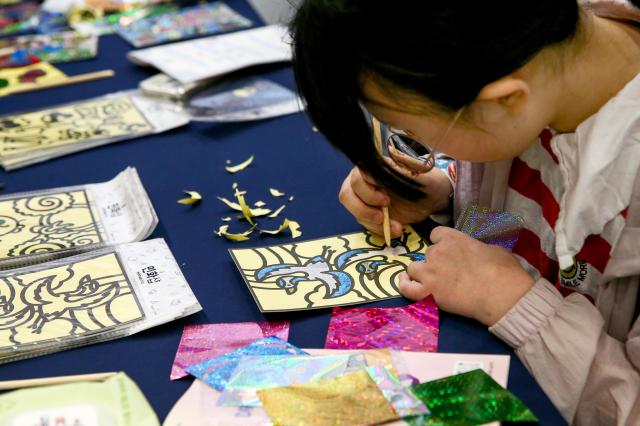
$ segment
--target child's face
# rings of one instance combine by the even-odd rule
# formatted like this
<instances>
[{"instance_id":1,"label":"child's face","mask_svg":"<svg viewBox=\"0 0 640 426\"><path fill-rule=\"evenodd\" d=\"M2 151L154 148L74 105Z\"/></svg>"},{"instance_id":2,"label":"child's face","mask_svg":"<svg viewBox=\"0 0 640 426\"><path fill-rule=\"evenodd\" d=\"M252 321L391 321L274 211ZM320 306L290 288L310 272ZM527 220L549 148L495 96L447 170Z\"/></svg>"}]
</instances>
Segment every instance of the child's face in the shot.
<instances>
[{"instance_id":1,"label":"child's face","mask_svg":"<svg viewBox=\"0 0 640 426\"><path fill-rule=\"evenodd\" d=\"M415 112L406 112L406 103L403 108L403 99L391 99L387 93L383 92L374 85L365 83L363 90L369 101L363 102L368 111L386 125L405 132L409 136L424 145L459 160L475 162L486 162L511 159L521 154L537 137L547 124L544 116L535 113L536 109L533 101L528 100L515 111L502 105L499 101L477 101L466 107L462 116L448 134L446 138L442 139L455 114L435 113L431 115Z\"/></svg>"}]
</instances>

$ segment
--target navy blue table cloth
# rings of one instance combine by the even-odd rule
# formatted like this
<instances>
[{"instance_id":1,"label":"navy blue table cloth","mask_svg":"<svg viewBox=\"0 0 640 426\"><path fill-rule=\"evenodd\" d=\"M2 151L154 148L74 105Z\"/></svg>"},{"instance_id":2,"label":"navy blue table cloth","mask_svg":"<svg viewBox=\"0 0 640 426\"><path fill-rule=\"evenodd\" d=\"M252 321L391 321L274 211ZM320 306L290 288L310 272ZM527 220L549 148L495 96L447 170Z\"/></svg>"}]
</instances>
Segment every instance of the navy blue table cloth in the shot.
<instances>
[{"instance_id":1,"label":"navy blue table cloth","mask_svg":"<svg viewBox=\"0 0 640 426\"><path fill-rule=\"evenodd\" d=\"M286 217L300 222L304 240L355 231L362 229L338 202L337 195L341 183L351 167L349 162L315 131L304 113L274 119L250 123L226 124L195 123L167 133L116 143L9 172L0 171L5 193L106 181L128 166L136 166L160 219L160 224L152 235L166 240L203 309L200 313L130 337L0 366L0 380L18 379L109 371L124 371L136 381L162 420L191 383L190 378L169 382L169 374L183 326L189 324L292 319L290 341L300 347L323 348L330 315L330 309L264 316L259 311L227 252L229 248L287 242L289 237L254 238L246 243L232 243L213 234L221 223L220 219L230 213L214 196L233 197L232 182L248 191L249 200L272 200L267 190L271 186L296 197L274 223ZM114 78L0 98L0 114L15 113L93 97L121 90L136 88L141 80L154 74L155 70L142 68L126 60L125 54L132 48L115 34L101 37L97 59L59 65L63 71L71 75L111 68L116 71ZM512 351L477 322L441 312L439 352L512 354L508 388L524 401L540 419L543 425L565 424L560 415ZM288 63L258 68L251 72L294 88L292 73ZM201 204L190 207L175 203L185 189L199 191L203 197ZM256 156L253 165L233 176L225 171L226 159L237 165L252 154ZM259 24L259 18L244 0L227 0L229 5ZM372 306L402 306L407 300L393 299ZM268 203L277 208L277 200Z\"/></svg>"}]
</instances>

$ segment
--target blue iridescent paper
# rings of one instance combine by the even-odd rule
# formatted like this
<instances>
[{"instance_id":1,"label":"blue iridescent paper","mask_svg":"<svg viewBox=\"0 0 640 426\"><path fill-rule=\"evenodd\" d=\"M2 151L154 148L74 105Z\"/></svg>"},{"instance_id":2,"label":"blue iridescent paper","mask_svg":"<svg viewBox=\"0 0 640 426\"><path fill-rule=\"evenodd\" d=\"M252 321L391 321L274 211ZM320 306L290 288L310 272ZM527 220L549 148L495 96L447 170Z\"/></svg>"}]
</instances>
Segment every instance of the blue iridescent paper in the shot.
<instances>
[{"instance_id":1,"label":"blue iridescent paper","mask_svg":"<svg viewBox=\"0 0 640 426\"><path fill-rule=\"evenodd\" d=\"M351 355L335 355L333 356L247 356L242 358L238 364L232 376L228 381L218 401L218 405L225 406L246 406L253 407L262 406L256 392L261 389L307 383L311 381L336 377L346 373Z\"/></svg>"},{"instance_id":2,"label":"blue iridescent paper","mask_svg":"<svg viewBox=\"0 0 640 426\"><path fill-rule=\"evenodd\" d=\"M194 365L185 369L190 374L204 381L217 390L222 391L225 387L227 382L232 375L242 357L253 355L308 355L308 353L300 349L277 337L270 336L228 353Z\"/></svg>"},{"instance_id":3,"label":"blue iridescent paper","mask_svg":"<svg viewBox=\"0 0 640 426\"><path fill-rule=\"evenodd\" d=\"M412 416L429 414L430 412L426 405L414 395L408 387L404 386L396 376L383 366L378 365L366 368L367 372L374 381L385 397L393 406L400 417Z\"/></svg>"}]
</instances>

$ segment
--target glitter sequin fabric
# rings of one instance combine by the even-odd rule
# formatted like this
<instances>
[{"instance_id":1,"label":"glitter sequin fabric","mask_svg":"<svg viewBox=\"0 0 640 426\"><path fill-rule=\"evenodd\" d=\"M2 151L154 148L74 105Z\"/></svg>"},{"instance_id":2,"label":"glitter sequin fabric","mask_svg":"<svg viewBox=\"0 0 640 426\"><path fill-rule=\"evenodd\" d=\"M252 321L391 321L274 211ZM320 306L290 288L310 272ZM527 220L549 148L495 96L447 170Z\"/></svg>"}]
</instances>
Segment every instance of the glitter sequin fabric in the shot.
<instances>
[{"instance_id":1,"label":"glitter sequin fabric","mask_svg":"<svg viewBox=\"0 0 640 426\"><path fill-rule=\"evenodd\" d=\"M349 363L350 355L338 355L334 356L260 356L242 357L233 375L228 381L218 401L218 405L227 406L248 406L253 407L260 406L260 401L256 394L257 390L305 383L316 380L332 378L344 374Z\"/></svg>"},{"instance_id":2,"label":"glitter sequin fabric","mask_svg":"<svg viewBox=\"0 0 640 426\"><path fill-rule=\"evenodd\" d=\"M520 216L507 212L498 211L473 205L465 209L458 219L456 229L472 237L488 244L497 245L510 250L514 247L524 223L523 219Z\"/></svg>"},{"instance_id":3,"label":"glitter sequin fabric","mask_svg":"<svg viewBox=\"0 0 640 426\"><path fill-rule=\"evenodd\" d=\"M189 367L185 371L194 376L204 381L217 390L222 391L238 364L242 357L250 355L308 355L306 352L294 346L279 338L273 336L265 338L246 346L231 352Z\"/></svg>"},{"instance_id":4,"label":"glitter sequin fabric","mask_svg":"<svg viewBox=\"0 0 640 426\"><path fill-rule=\"evenodd\" d=\"M423 300L407 306L395 308L334 308L330 323L325 345L326 349L363 349L386 348L394 350L433 352L437 350L439 326L438 309L433 298L429 296Z\"/></svg>"},{"instance_id":5,"label":"glitter sequin fabric","mask_svg":"<svg viewBox=\"0 0 640 426\"><path fill-rule=\"evenodd\" d=\"M258 394L264 409L275 425L317 426L357 425L382 423L399 417L395 410L366 371L362 370L358 372L329 379L312 382L306 384L260 390Z\"/></svg>"},{"instance_id":6,"label":"glitter sequin fabric","mask_svg":"<svg viewBox=\"0 0 640 426\"><path fill-rule=\"evenodd\" d=\"M539 421L528 408L516 397L497 383L487 374L482 370L478 369L472 371L417 385L411 387L412 392L427 405L431 412L430 415L412 419L408 422L413 426L441 424L460 426L478 425L495 421L522 422L534 422Z\"/></svg>"},{"instance_id":7,"label":"glitter sequin fabric","mask_svg":"<svg viewBox=\"0 0 640 426\"><path fill-rule=\"evenodd\" d=\"M250 322L190 325L185 326L171 371L170 379L175 380L189 375L183 370L190 366L235 350L265 337L274 336L286 341L289 334L289 321L281 321L277 322Z\"/></svg>"}]
</instances>

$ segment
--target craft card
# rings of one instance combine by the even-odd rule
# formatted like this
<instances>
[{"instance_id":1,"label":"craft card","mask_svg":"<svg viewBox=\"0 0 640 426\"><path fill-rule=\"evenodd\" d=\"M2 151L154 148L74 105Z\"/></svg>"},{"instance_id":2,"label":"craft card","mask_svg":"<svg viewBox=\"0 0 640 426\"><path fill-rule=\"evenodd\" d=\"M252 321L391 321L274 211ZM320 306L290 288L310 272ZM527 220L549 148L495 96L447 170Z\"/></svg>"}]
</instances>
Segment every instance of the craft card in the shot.
<instances>
[{"instance_id":1,"label":"craft card","mask_svg":"<svg viewBox=\"0 0 640 426\"><path fill-rule=\"evenodd\" d=\"M189 37L219 33L247 27L251 25L251 21L242 16L222 2L214 2L214 3L199 5L182 9L177 11L138 20L127 26L121 26L117 28L118 34L135 47L142 47L169 41L178 40Z\"/></svg>"},{"instance_id":2,"label":"craft card","mask_svg":"<svg viewBox=\"0 0 640 426\"><path fill-rule=\"evenodd\" d=\"M137 90L118 92L87 100L16 115L0 116L0 164L6 170L11 170L72 153L107 144L166 131L187 124L190 118L175 103L160 99L145 96Z\"/></svg>"},{"instance_id":3,"label":"craft card","mask_svg":"<svg viewBox=\"0 0 640 426\"><path fill-rule=\"evenodd\" d=\"M391 247L386 246L382 237L365 232L360 232L297 243L247 249L230 249L231 254L258 306L262 312L303 310L370 302L399 296L397 285L399 275L411 261L423 260L427 244L415 231L407 227L401 238L394 240Z\"/></svg>"},{"instance_id":4,"label":"craft card","mask_svg":"<svg viewBox=\"0 0 640 426\"><path fill-rule=\"evenodd\" d=\"M0 278L0 352L27 344L66 340L82 335L105 331L118 326L142 319L145 316L117 255L113 253L96 255L97 256L82 261L70 263L62 266L4 276Z\"/></svg>"},{"instance_id":5,"label":"craft card","mask_svg":"<svg viewBox=\"0 0 640 426\"><path fill-rule=\"evenodd\" d=\"M47 86L51 84L66 80L67 76L63 72L51 65L45 62L41 62L34 64L20 67L0 69L0 97L4 96L35 86Z\"/></svg>"},{"instance_id":6,"label":"craft card","mask_svg":"<svg viewBox=\"0 0 640 426\"><path fill-rule=\"evenodd\" d=\"M84 34L72 31L68 31L51 34L43 34L23 36L11 39L0 40L0 49L6 49L10 48L14 50L22 49L46 62L53 63L67 62L94 58L97 54L98 42L98 38L96 35Z\"/></svg>"},{"instance_id":7,"label":"craft card","mask_svg":"<svg viewBox=\"0 0 640 426\"><path fill-rule=\"evenodd\" d=\"M186 102L187 108L192 120L199 121L216 121L220 122L239 121L249 121L269 118L299 112L302 108L302 102L295 92L281 85L261 78L250 77L230 81L220 84L201 92L197 93Z\"/></svg>"},{"instance_id":8,"label":"craft card","mask_svg":"<svg viewBox=\"0 0 640 426\"><path fill-rule=\"evenodd\" d=\"M127 56L131 60L142 65L151 65L168 75L183 83L189 83L219 76L251 66L291 60L291 48L288 42L287 30L284 26L276 25L241 31L234 33L186 41L129 52Z\"/></svg>"},{"instance_id":9,"label":"craft card","mask_svg":"<svg viewBox=\"0 0 640 426\"><path fill-rule=\"evenodd\" d=\"M0 35L12 34L29 30L33 28L37 23L37 16L40 9L37 1L28 1L23 3L14 5L6 6L0 8Z\"/></svg>"},{"instance_id":10,"label":"craft card","mask_svg":"<svg viewBox=\"0 0 640 426\"><path fill-rule=\"evenodd\" d=\"M128 96L116 98L95 100L62 106L19 115L0 117L0 156L33 150L44 147L57 146L99 139L143 134L152 132L153 128Z\"/></svg>"},{"instance_id":11,"label":"craft card","mask_svg":"<svg viewBox=\"0 0 640 426\"><path fill-rule=\"evenodd\" d=\"M100 232L96 215L90 205L89 193L84 190L73 191L0 200L0 259L66 249L78 246L89 246L101 243L103 239Z\"/></svg>"},{"instance_id":12,"label":"craft card","mask_svg":"<svg viewBox=\"0 0 640 426\"><path fill-rule=\"evenodd\" d=\"M142 242L119 245L26 267L0 272L0 363L41 355L84 345L127 336L191 314L201 309L164 240L155 239Z\"/></svg>"}]
</instances>

